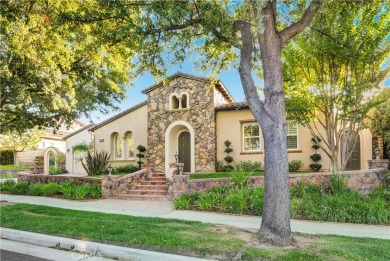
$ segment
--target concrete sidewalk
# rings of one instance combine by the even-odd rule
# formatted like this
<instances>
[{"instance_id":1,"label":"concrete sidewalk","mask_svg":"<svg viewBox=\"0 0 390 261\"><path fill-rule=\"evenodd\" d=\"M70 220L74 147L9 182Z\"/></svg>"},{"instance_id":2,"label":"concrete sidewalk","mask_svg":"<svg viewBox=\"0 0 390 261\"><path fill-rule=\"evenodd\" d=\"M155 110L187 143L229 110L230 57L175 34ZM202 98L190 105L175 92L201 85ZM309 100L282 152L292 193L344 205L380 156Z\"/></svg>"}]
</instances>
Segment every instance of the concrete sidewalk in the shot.
<instances>
[{"instance_id":1,"label":"concrete sidewalk","mask_svg":"<svg viewBox=\"0 0 390 261\"><path fill-rule=\"evenodd\" d=\"M207 212L191 211L181 211L173 210L172 204L168 202L132 201L127 200L107 199L88 201L73 201L62 199L29 196L7 195L1 194L0 199L16 203L25 203L71 209L109 213L147 217L155 217L177 219L229 225L241 228L258 229L261 222L261 218L256 216L234 215ZM293 232L298 232L312 234L328 234L359 237L365 237L385 239L390 239L390 226L376 225L369 225L342 223L307 221L296 220L291 219L291 228Z\"/></svg>"}]
</instances>

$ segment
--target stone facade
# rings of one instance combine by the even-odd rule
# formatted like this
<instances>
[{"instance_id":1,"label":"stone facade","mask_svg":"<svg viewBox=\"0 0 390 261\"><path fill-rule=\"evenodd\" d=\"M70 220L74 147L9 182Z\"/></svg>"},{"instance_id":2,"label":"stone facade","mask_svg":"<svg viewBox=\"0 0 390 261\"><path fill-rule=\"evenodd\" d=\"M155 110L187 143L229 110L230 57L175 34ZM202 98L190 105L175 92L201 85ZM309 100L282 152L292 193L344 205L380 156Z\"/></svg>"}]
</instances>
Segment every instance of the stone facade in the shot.
<instances>
[{"instance_id":1,"label":"stone facade","mask_svg":"<svg viewBox=\"0 0 390 261\"><path fill-rule=\"evenodd\" d=\"M169 195L173 198L177 197L183 194L192 194L198 192L205 192L216 186L225 186L233 184L233 178L222 178L202 179L190 180L188 175L175 175L172 180L167 182ZM346 171L339 174L347 178L348 186L351 189L360 191L363 193L367 193L372 191L381 184L385 184L387 169L376 169L361 171ZM290 186L302 181L303 182L326 186L328 185L330 180L334 174L329 172L325 172L323 173L293 174L290 175L290 181L289 179ZM255 187L259 186L264 188L264 177L260 176L250 177L250 186Z\"/></svg>"},{"instance_id":2,"label":"stone facade","mask_svg":"<svg viewBox=\"0 0 390 261\"><path fill-rule=\"evenodd\" d=\"M387 159L376 159L374 160L370 160L368 161L369 167L369 169L374 169L383 168L388 169L389 167L389 160Z\"/></svg>"},{"instance_id":3,"label":"stone facade","mask_svg":"<svg viewBox=\"0 0 390 261\"><path fill-rule=\"evenodd\" d=\"M30 185L40 183L46 184L47 183L57 183L59 184L71 181L72 182L78 185L84 185L88 184L92 185L96 185L100 186L101 184L101 179L84 177L61 176L55 175L48 175L26 174L19 174L18 178L18 182L25 182L29 184Z\"/></svg>"},{"instance_id":4,"label":"stone facade","mask_svg":"<svg viewBox=\"0 0 390 261\"><path fill-rule=\"evenodd\" d=\"M215 167L215 122L214 99L215 95L212 87L210 81L183 77L178 77L163 85L148 92L148 151L151 162L155 162L155 170L158 172L165 172L166 168L166 156L165 154L166 139L170 139L166 135L167 128L172 124L179 121L183 121L189 124L194 130L195 148L193 168L195 172L200 172L213 171ZM189 107L184 109L171 109L169 100L172 93L189 93ZM173 156L177 149L173 148L171 153L167 157L170 157L168 162L174 162Z\"/></svg>"}]
</instances>

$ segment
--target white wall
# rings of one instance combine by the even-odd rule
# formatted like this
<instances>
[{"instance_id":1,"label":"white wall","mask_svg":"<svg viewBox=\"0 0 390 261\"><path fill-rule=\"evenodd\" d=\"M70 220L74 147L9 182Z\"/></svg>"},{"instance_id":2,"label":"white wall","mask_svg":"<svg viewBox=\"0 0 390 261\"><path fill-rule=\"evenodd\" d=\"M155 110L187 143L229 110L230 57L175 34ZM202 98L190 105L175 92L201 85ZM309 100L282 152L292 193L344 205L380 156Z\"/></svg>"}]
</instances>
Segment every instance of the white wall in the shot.
<instances>
[{"instance_id":1,"label":"white wall","mask_svg":"<svg viewBox=\"0 0 390 261\"><path fill-rule=\"evenodd\" d=\"M84 152L74 153L72 148L77 144L82 143L91 144L92 142L91 134L89 133L87 129L86 129L66 139L66 169L69 173L78 174L86 174L86 172L82 166L82 165L79 159L83 157L85 154Z\"/></svg>"}]
</instances>

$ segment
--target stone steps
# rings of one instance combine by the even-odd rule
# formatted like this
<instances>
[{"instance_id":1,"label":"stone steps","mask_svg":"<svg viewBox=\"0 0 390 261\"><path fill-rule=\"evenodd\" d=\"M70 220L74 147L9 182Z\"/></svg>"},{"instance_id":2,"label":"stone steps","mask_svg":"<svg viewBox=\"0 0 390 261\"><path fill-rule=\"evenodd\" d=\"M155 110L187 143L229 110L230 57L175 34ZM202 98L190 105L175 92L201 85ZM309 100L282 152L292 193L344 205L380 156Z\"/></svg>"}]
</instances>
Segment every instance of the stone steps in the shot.
<instances>
[{"instance_id":1,"label":"stone steps","mask_svg":"<svg viewBox=\"0 0 390 261\"><path fill-rule=\"evenodd\" d=\"M147 190L153 189L158 190L166 190L166 184L139 184L141 185L136 185L136 189Z\"/></svg>"},{"instance_id":2,"label":"stone steps","mask_svg":"<svg viewBox=\"0 0 390 261\"><path fill-rule=\"evenodd\" d=\"M139 184L142 185L147 185L152 186L150 185L155 185L159 186L160 185L164 185L164 186L166 185L166 181L143 181Z\"/></svg>"},{"instance_id":3,"label":"stone steps","mask_svg":"<svg viewBox=\"0 0 390 261\"><path fill-rule=\"evenodd\" d=\"M147 180L145 181L161 181L165 182L166 181L166 177L149 177L145 179Z\"/></svg>"},{"instance_id":4,"label":"stone steps","mask_svg":"<svg viewBox=\"0 0 390 261\"><path fill-rule=\"evenodd\" d=\"M151 200L160 201L166 201L171 199L168 193L166 182L166 177L164 173L154 173L151 177L147 177L144 181L142 181L134 186L136 187L130 190L129 190L124 193L116 195L115 198L121 199L136 200L142 200L153 201Z\"/></svg>"}]
</instances>

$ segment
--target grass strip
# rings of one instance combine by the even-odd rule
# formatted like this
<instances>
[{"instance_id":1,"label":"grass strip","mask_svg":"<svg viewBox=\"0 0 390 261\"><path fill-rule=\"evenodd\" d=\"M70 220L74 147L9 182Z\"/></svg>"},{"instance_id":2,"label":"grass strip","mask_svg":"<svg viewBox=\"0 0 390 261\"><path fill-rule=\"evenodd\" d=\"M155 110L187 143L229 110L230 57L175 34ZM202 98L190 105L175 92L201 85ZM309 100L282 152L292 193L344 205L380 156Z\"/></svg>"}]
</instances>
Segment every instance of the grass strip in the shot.
<instances>
[{"instance_id":1,"label":"grass strip","mask_svg":"<svg viewBox=\"0 0 390 261\"><path fill-rule=\"evenodd\" d=\"M1 214L0 226L22 230L112 244L186 255L229 260L240 255L242 260L257 260L261 259L284 260L390 260L390 240L333 236L317 236L301 234L295 234L297 240L303 242L299 247L291 248L281 248L260 246L255 238L255 233L226 226L207 224L198 222L169 219L138 217L57 208L25 204L0 206Z\"/></svg>"},{"instance_id":2,"label":"grass strip","mask_svg":"<svg viewBox=\"0 0 390 261\"><path fill-rule=\"evenodd\" d=\"M0 165L0 170L29 170L30 166L28 165L21 165L17 166L13 165Z\"/></svg>"},{"instance_id":3,"label":"grass strip","mask_svg":"<svg viewBox=\"0 0 390 261\"><path fill-rule=\"evenodd\" d=\"M85 178L95 178L99 179L103 177L104 176L108 176L108 174L102 174L104 175L99 175L85 176ZM123 177L127 175L129 175L129 173L114 173L111 175L116 176Z\"/></svg>"}]
</instances>

